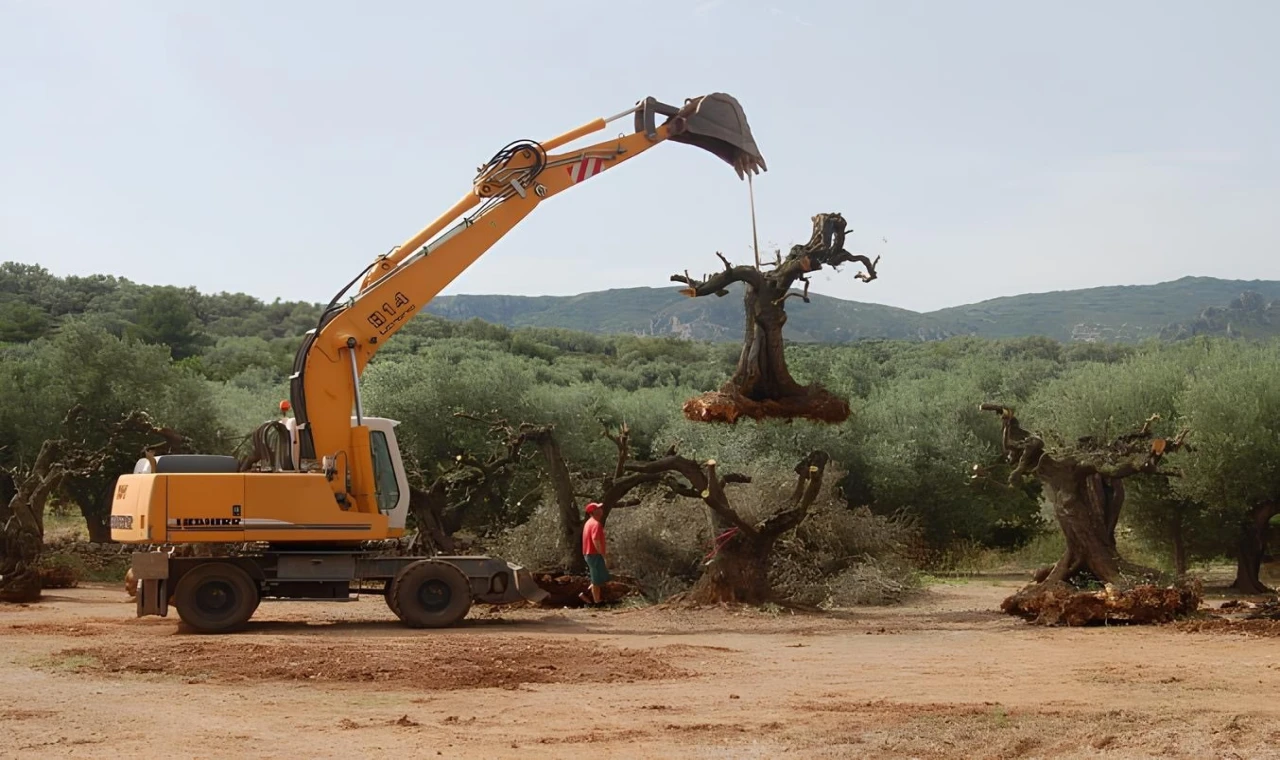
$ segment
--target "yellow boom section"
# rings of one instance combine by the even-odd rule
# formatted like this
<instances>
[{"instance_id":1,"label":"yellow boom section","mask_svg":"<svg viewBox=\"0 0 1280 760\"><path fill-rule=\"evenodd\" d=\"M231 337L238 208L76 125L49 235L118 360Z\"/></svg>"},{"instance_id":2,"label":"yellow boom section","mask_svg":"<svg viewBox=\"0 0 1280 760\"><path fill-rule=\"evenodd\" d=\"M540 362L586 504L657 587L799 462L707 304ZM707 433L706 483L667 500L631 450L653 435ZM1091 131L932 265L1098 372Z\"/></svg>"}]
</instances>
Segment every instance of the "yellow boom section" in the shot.
<instances>
[{"instance_id":1,"label":"yellow boom section","mask_svg":"<svg viewBox=\"0 0 1280 760\"><path fill-rule=\"evenodd\" d=\"M737 101L720 93L687 102L680 110L658 104L658 111L673 118L656 127L649 112L642 122L643 104L614 118L637 112L637 132L557 155L548 152L606 127L607 119L597 119L540 144L529 141L513 143L481 169L469 194L390 254L376 261L362 282L358 296L327 320L303 347L294 382L294 407L303 426L302 458L334 457L333 490L353 502L349 507L361 512L376 512L367 451L363 429L350 424L353 407L359 415L358 378L381 345L543 201L637 156L669 138L709 150L733 165L740 175L765 169Z\"/></svg>"}]
</instances>

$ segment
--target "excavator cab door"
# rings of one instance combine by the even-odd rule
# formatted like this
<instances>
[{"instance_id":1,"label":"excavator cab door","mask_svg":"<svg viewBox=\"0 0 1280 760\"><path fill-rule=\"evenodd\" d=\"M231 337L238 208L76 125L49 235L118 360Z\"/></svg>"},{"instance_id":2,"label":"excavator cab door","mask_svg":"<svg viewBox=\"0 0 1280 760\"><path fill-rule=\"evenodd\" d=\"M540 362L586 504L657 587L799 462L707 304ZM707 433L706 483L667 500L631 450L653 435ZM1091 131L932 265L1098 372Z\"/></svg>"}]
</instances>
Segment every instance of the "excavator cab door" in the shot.
<instances>
[{"instance_id":1,"label":"excavator cab door","mask_svg":"<svg viewBox=\"0 0 1280 760\"><path fill-rule=\"evenodd\" d=\"M651 137L656 137L655 117L661 115L669 117L665 123L670 140L696 146L712 153L733 166L740 179L767 170L765 161L757 146L741 105L734 97L724 93L713 93L689 99L679 108L664 104L651 97L639 103L636 113L636 130L644 132Z\"/></svg>"}]
</instances>

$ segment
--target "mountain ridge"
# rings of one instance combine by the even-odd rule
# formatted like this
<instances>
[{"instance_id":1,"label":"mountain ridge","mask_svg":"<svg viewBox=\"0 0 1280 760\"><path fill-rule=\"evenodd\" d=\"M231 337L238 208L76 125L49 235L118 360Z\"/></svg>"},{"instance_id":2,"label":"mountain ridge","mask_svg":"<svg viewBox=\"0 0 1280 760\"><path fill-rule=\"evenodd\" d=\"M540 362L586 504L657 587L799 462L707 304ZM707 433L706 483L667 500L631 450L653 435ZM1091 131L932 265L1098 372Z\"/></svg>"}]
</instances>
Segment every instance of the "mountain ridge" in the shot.
<instances>
[{"instance_id":1,"label":"mountain ridge","mask_svg":"<svg viewBox=\"0 0 1280 760\"><path fill-rule=\"evenodd\" d=\"M810 293L810 304L796 300L788 309L787 338L798 342L840 343L868 339L932 340L961 335L996 338L1041 335L1063 341L1134 341L1170 335L1176 325L1196 323L1207 309L1221 308L1246 293L1256 293L1263 302L1280 301L1280 280L1230 280L1208 277L1189 276L1151 285L1117 285L1002 296L974 303L925 312ZM672 288L635 287L592 291L569 296L520 296L491 294L460 294L436 297L423 311L451 319L478 319L511 327L557 327L606 334L674 335L701 340L739 340L742 334L741 285L734 285L727 297L687 298Z\"/></svg>"}]
</instances>

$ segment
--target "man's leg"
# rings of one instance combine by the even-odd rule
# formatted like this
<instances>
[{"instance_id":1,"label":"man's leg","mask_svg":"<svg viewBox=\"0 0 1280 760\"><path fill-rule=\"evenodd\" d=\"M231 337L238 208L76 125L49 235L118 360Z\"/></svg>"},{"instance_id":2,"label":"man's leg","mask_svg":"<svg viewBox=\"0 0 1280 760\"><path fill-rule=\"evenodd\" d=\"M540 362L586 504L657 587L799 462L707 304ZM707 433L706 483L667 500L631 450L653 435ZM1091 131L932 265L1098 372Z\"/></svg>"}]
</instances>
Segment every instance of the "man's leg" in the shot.
<instances>
[{"instance_id":1,"label":"man's leg","mask_svg":"<svg viewBox=\"0 0 1280 760\"><path fill-rule=\"evenodd\" d=\"M589 588L593 599L596 604L601 604L603 592L602 586L608 579L607 571L603 557L597 554L588 554L585 558L587 562L590 578L590 584Z\"/></svg>"}]
</instances>

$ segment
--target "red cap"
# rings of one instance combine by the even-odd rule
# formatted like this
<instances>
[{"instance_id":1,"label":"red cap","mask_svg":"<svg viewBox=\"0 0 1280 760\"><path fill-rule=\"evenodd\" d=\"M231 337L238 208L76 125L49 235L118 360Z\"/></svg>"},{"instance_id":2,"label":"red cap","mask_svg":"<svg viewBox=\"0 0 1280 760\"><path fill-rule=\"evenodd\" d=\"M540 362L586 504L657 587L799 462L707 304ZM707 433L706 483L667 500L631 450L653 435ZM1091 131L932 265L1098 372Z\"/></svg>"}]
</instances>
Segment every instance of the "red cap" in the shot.
<instances>
[{"instance_id":1,"label":"red cap","mask_svg":"<svg viewBox=\"0 0 1280 760\"><path fill-rule=\"evenodd\" d=\"M602 505L596 502L591 502L586 505L585 510L588 515L594 512L602 509Z\"/></svg>"},{"instance_id":2,"label":"red cap","mask_svg":"<svg viewBox=\"0 0 1280 760\"><path fill-rule=\"evenodd\" d=\"M286 412L290 410L291 406L290 402L287 400L282 400L279 404L279 410L282 412Z\"/></svg>"}]
</instances>

